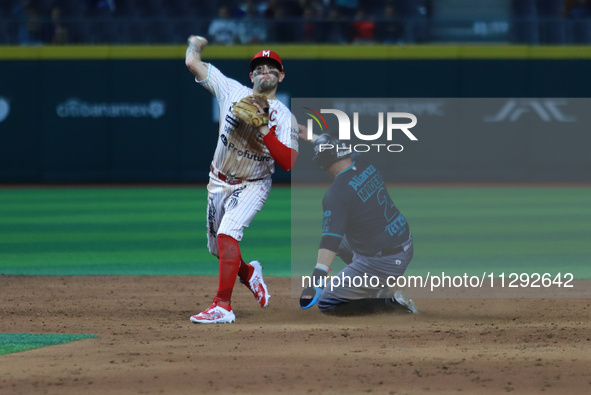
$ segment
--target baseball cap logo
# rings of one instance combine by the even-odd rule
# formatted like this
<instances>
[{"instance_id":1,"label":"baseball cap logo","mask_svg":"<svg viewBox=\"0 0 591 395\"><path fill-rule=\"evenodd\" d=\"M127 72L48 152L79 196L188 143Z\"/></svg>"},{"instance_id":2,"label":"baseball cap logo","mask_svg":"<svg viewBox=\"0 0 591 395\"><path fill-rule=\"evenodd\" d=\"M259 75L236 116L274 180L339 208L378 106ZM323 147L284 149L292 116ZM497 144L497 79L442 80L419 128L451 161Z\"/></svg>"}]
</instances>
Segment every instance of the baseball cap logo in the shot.
<instances>
[{"instance_id":1,"label":"baseball cap logo","mask_svg":"<svg viewBox=\"0 0 591 395\"><path fill-rule=\"evenodd\" d=\"M283 65L280 56L276 53L271 50L263 50L257 53L250 62L249 65L252 71L253 71L258 59L264 59L265 61L270 60L276 64L277 68L283 72Z\"/></svg>"}]
</instances>

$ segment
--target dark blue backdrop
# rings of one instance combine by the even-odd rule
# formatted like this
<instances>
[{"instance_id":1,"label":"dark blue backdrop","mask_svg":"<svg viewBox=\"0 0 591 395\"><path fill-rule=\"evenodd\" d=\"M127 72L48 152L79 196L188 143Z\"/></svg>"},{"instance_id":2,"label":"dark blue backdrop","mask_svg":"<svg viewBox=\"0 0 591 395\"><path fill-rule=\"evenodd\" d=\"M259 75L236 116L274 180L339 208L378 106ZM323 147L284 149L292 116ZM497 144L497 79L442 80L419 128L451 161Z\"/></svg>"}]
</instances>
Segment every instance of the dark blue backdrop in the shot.
<instances>
[{"instance_id":1,"label":"dark blue backdrop","mask_svg":"<svg viewBox=\"0 0 591 395\"><path fill-rule=\"evenodd\" d=\"M194 82L182 59L168 60L16 60L0 62L0 99L9 110L0 124L0 183L31 182L205 182L217 137L217 123L213 120L211 95ZM285 62L286 78L279 90L288 97L451 97L587 97L591 89L591 81L586 77L591 66L590 60L537 60L289 60ZM226 74L249 85L247 61L221 60L213 63ZM441 162L428 156L416 159L424 169L439 169ZM289 174L277 169L275 181L289 181ZM558 180L572 168L553 171L551 178ZM434 170L432 180L439 179ZM591 171L584 178L591 179Z\"/></svg>"}]
</instances>

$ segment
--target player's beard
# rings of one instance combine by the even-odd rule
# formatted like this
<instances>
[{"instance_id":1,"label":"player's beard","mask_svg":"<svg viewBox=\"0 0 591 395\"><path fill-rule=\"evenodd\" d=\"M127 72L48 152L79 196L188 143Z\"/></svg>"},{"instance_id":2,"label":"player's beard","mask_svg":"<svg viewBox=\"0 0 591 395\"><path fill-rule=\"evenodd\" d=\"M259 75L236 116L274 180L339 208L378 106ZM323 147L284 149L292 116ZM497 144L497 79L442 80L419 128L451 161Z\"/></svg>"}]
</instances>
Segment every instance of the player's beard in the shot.
<instances>
[{"instance_id":1,"label":"player's beard","mask_svg":"<svg viewBox=\"0 0 591 395\"><path fill-rule=\"evenodd\" d=\"M255 85L255 89L254 90L260 93L269 92L274 90L277 86L277 80L273 78L270 78L266 80L260 80L257 85L256 83Z\"/></svg>"},{"instance_id":2,"label":"player's beard","mask_svg":"<svg viewBox=\"0 0 591 395\"><path fill-rule=\"evenodd\" d=\"M255 76L254 85L254 89L256 92L263 93L270 92L274 91L277 87L280 75L275 70L271 70L265 75L257 71L254 72L254 78ZM267 76L267 78L263 77Z\"/></svg>"}]
</instances>

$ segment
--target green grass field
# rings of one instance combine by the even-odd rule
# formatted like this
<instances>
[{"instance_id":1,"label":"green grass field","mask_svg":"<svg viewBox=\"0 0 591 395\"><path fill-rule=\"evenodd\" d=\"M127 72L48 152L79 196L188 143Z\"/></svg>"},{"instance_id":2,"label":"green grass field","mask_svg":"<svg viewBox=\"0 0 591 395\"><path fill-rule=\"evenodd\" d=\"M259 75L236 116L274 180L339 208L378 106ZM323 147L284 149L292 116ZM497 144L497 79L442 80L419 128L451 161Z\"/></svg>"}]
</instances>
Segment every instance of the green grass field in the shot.
<instances>
[{"instance_id":1,"label":"green grass field","mask_svg":"<svg viewBox=\"0 0 591 395\"><path fill-rule=\"evenodd\" d=\"M591 192L591 188L583 187L560 188L546 187L412 187L392 188L388 189L398 207L406 217L410 225L415 246L415 256L406 274L424 275L428 272L458 275L465 273L480 275L484 272L550 273L571 272L578 279L591 279ZM314 243L317 247L321 223L322 210L321 205L323 190L295 189L292 194L293 245L303 248L293 248L294 261L304 261L315 262L316 252L306 248Z\"/></svg>"},{"instance_id":2,"label":"green grass field","mask_svg":"<svg viewBox=\"0 0 591 395\"><path fill-rule=\"evenodd\" d=\"M65 343L78 340L97 337L96 335L86 334L80 335L58 334L21 334L0 333L0 355L17 352L27 351L31 349Z\"/></svg>"},{"instance_id":3,"label":"green grass field","mask_svg":"<svg viewBox=\"0 0 591 395\"><path fill-rule=\"evenodd\" d=\"M205 233L206 189L202 187L110 188L91 187L87 188L40 188L0 189L0 274L15 275L217 275L217 262L207 251ZM407 273L420 274L428 271L452 273L480 273L484 270L530 272L553 271L571 271L577 279L591 279L591 188L585 187L404 187L390 189L393 198L410 223L415 242L415 257ZM321 223L321 206L322 188L288 188L275 186L264 208L246 231L241 246L245 260L261 259L268 275L287 276L291 275L291 258L308 261L314 266Z\"/></svg>"},{"instance_id":4,"label":"green grass field","mask_svg":"<svg viewBox=\"0 0 591 395\"><path fill-rule=\"evenodd\" d=\"M205 229L206 187L187 188L164 187L160 188L46 188L0 189L0 274L49 275L217 275L218 262L208 253ZM270 273L289 274L289 224L290 218L289 201L289 189L275 188L265 208L246 231L242 245L245 259L264 259L266 268Z\"/></svg>"}]
</instances>

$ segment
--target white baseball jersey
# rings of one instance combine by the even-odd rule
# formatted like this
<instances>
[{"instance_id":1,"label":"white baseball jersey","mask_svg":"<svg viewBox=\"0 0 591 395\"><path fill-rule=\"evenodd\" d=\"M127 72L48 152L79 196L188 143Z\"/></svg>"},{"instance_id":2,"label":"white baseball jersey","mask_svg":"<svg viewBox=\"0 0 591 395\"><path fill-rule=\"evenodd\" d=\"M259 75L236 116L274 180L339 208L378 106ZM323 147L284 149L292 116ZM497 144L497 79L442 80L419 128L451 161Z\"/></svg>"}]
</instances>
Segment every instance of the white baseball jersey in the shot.
<instances>
[{"instance_id":1,"label":"white baseball jersey","mask_svg":"<svg viewBox=\"0 0 591 395\"><path fill-rule=\"evenodd\" d=\"M232 114L231 110L234 104L243 98L253 93L252 88L247 87L234 80L227 77L214 66L210 64L207 78L203 81L196 80L212 93L217 99L220 109L219 138L212 164L215 169L230 177L246 180L269 178L274 171L274 161L259 132L252 126L245 123ZM296 120L287 107L278 100L268 100L270 106L268 126L270 130L274 130L278 140L288 147L297 151L298 147L298 129Z\"/></svg>"}]
</instances>

